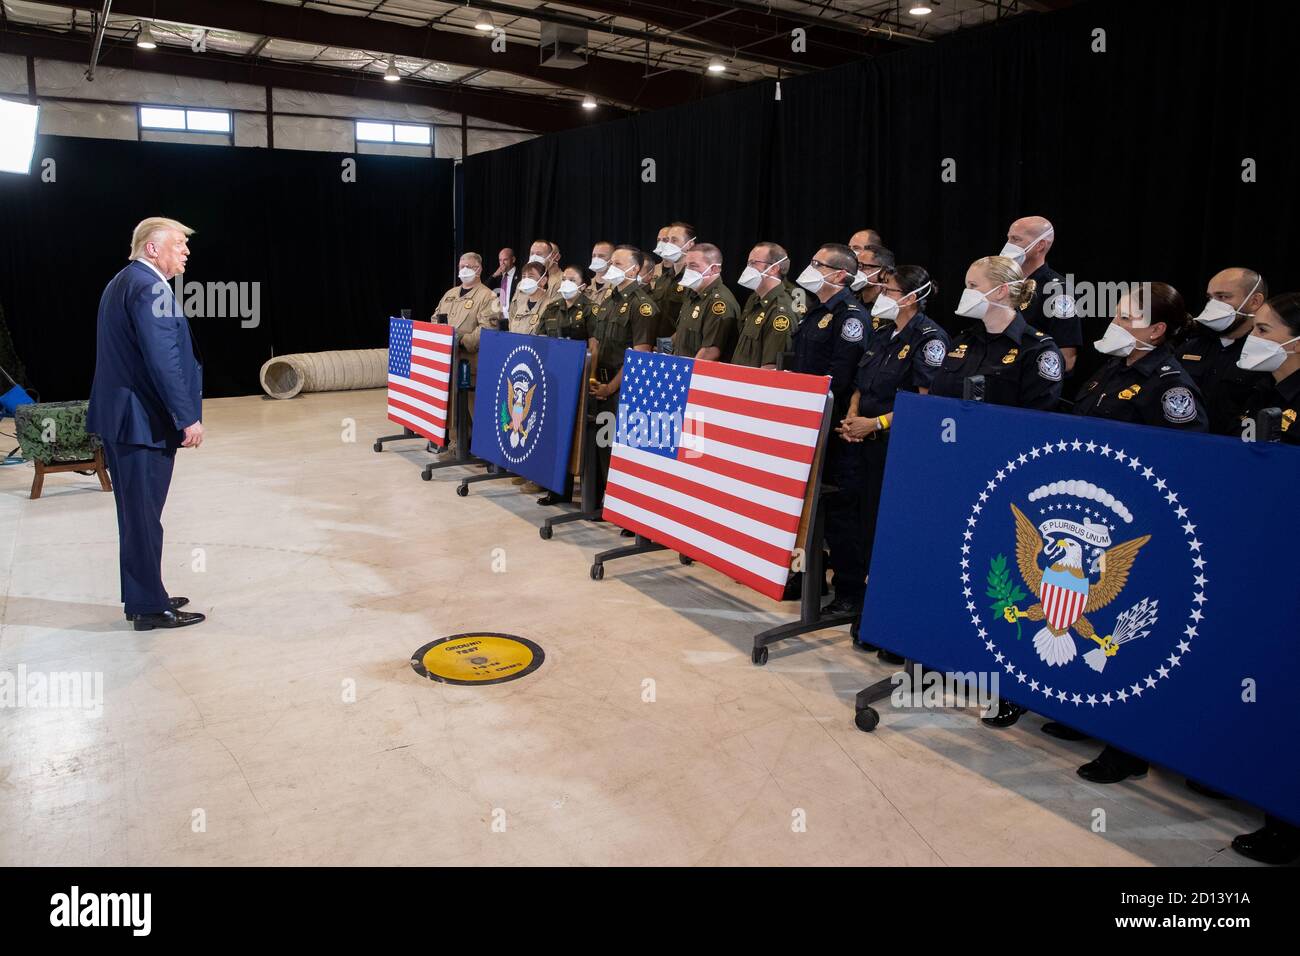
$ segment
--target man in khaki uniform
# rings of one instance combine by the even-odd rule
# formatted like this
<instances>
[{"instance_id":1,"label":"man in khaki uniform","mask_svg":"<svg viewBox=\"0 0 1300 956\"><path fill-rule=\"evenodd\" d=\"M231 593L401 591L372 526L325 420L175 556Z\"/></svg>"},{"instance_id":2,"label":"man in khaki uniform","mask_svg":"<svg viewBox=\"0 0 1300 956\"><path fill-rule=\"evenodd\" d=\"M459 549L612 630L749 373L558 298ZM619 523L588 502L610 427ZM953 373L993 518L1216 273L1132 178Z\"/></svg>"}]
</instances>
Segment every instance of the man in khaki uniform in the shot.
<instances>
[{"instance_id":1,"label":"man in khaki uniform","mask_svg":"<svg viewBox=\"0 0 1300 956\"><path fill-rule=\"evenodd\" d=\"M736 344L737 322L740 310L731 292L721 280L722 255L719 249L712 244L698 243L685 256L686 264L681 277L686 290L673 337L673 354L684 357L714 361L730 361Z\"/></svg>"},{"instance_id":2,"label":"man in khaki uniform","mask_svg":"<svg viewBox=\"0 0 1300 956\"><path fill-rule=\"evenodd\" d=\"M445 322L453 327L457 338L459 357L466 358L470 364L472 380L476 375L479 340L482 329L497 329L501 314L500 303L495 292L481 282L482 260L478 253L468 252L460 257L458 277L460 284L448 290L436 306L430 321L437 323ZM451 451L455 445L459 424L453 411L449 430L447 452ZM468 424L472 427L473 388L469 393ZM453 401L457 373L453 368L451 377Z\"/></svg>"},{"instance_id":3,"label":"man in khaki uniform","mask_svg":"<svg viewBox=\"0 0 1300 956\"><path fill-rule=\"evenodd\" d=\"M742 286L753 290L741 313L739 321L739 338L731 363L749 367L777 368L780 357L787 350L790 336L796 323L797 316L783 280L788 272L789 260L786 251L776 243L764 242L755 246L750 252L746 268L739 281Z\"/></svg>"},{"instance_id":4,"label":"man in khaki uniform","mask_svg":"<svg viewBox=\"0 0 1300 956\"><path fill-rule=\"evenodd\" d=\"M656 331L657 350L665 351L674 334L677 320L687 291L681 277L686 267L686 253L696 242L695 228L686 222L676 221L669 225L664 232L665 238L655 249L662 258L657 276L650 286L650 292L660 312Z\"/></svg>"}]
</instances>

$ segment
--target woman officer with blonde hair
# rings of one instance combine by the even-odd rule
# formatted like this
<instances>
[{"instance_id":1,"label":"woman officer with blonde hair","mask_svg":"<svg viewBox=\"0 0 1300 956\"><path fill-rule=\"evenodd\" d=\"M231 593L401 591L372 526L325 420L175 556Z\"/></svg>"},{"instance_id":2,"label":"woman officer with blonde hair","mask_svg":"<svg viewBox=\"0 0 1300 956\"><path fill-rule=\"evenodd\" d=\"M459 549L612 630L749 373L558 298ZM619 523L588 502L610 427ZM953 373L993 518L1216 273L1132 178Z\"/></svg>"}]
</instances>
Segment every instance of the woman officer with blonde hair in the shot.
<instances>
[{"instance_id":1,"label":"woman officer with blonde hair","mask_svg":"<svg viewBox=\"0 0 1300 956\"><path fill-rule=\"evenodd\" d=\"M993 404L1048 411L1056 410L1061 397L1065 367L1061 352L1051 337L1027 323L1021 311L1033 298L1037 283L1025 277L1016 261L1002 256L989 256L976 260L966 272L966 282L955 314L976 321L955 339L930 387L930 395L962 398L965 382L976 375L984 377L983 401ZM1010 727L1026 709L1003 698L996 715L981 719L992 727Z\"/></svg>"}]
</instances>

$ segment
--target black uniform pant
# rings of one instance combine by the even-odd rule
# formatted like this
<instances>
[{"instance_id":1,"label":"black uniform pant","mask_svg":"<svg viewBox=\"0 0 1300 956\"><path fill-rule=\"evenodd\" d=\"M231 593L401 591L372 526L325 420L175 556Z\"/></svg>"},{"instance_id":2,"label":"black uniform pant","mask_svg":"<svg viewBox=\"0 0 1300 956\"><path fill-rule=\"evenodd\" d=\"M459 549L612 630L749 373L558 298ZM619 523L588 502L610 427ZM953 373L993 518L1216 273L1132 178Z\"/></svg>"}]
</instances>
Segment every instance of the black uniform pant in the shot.
<instances>
[{"instance_id":1,"label":"black uniform pant","mask_svg":"<svg viewBox=\"0 0 1300 956\"><path fill-rule=\"evenodd\" d=\"M862 549L864 571L869 573L871 564L883 483L888 443L885 437L874 439L867 439L862 445L861 491Z\"/></svg>"},{"instance_id":2,"label":"black uniform pant","mask_svg":"<svg viewBox=\"0 0 1300 956\"><path fill-rule=\"evenodd\" d=\"M169 608L168 593L162 582L161 565L163 546L163 530L161 518L172 476L176 449L104 442L104 451L112 482L118 522L121 596L127 614L161 613Z\"/></svg>"},{"instance_id":3,"label":"black uniform pant","mask_svg":"<svg viewBox=\"0 0 1300 956\"><path fill-rule=\"evenodd\" d=\"M865 591L866 563L863 542L863 466L862 445L847 442L832 434L827 454L825 483L838 489L824 499L825 519L825 541L829 554L829 566L833 574L832 583L836 598L861 605Z\"/></svg>"},{"instance_id":4,"label":"black uniform pant","mask_svg":"<svg viewBox=\"0 0 1300 956\"><path fill-rule=\"evenodd\" d=\"M595 499L599 505L603 504L604 494L608 476L613 445L617 432L617 422L620 393L616 392L604 399L589 398L588 404L595 418L594 424L588 427L595 427L596 453L594 465ZM605 385L619 370L597 369L597 381ZM602 413L610 413L613 417L612 421ZM584 474L584 482L588 478Z\"/></svg>"}]
</instances>

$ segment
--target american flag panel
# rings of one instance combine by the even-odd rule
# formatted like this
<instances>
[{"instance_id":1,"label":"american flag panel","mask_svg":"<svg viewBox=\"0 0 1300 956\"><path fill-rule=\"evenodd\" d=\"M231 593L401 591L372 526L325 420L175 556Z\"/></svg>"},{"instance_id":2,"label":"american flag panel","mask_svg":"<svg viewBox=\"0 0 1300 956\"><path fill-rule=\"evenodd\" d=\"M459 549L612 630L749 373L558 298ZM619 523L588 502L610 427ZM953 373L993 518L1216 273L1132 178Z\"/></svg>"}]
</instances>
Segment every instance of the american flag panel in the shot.
<instances>
[{"instance_id":1,"label":"american flag panel","mask_svg":"<svg viewBox=\"0 0 1300 956\"><path fill-rule=\"evenodd\" d=\"M604 518L707 565L778 601L786 584L822 423L830 379L631 350L626 352L620 395L619 419L604 501Z\"/></svg>"},{"instance_id":2,"label":"american flag panel","mask_svg":"<svg viewBox=\"0 0 1300 956\"><path fill-rule=\"evenodd\" d=\"M450 325L430 323L391 317L388 356L388 389L387 412L389 419L432 441L436 446L445 447L447 440L448 417L453 331Z\"/></svg>"}]
</instances>

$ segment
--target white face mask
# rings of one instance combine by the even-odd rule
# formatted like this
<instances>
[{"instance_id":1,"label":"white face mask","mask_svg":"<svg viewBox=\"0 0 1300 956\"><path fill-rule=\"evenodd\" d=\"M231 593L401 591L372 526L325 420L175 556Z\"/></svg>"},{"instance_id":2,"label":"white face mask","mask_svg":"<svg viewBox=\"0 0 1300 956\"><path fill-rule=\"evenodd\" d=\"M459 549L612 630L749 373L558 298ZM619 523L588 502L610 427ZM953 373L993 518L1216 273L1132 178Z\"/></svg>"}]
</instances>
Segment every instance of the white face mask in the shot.
<instances>
[{"instance_id":1,"label":"white face mask","mask_svg":"<svg viewBox=\"0 0 1300 956\"><path fill-rule=\"evenodd\" d=\"M688 267L682 272L681 284L687 288L696 291L707 276Z\"/></svg>"},{"instance_id":2,"label":"white face mask","mask_svg":"<svg viewBox=\"0 0 1300 956\"><path fill-rule=\"evenodd\" d=\"M1121 357L1126 357L1132 353L1135 348L1140 351L1154 351L1154 346L1140 342L1125 328L1112 322L1108 327L1102 338L1094 343L1094 347L1103 354Z\"/></svg>"},{"instance_id":3,"label":"white face mask","mask_svg":"<svg viewBox=\"0 0 1300 956\"><path fill-rule=\"evenodd\" d=\"M825 284L839 288L839 284L831 282L823 276L817 268L810 264L797 278L797 284L812 294L817 294Z\"/></svg>"},{"instance_id":4,"label":"white face mask","mask_svg":"<svg viewBox=\"0 0 1300 956\"><path fill-rule=\"evenodd\" d=\"M1207 302L1201 314L1195 317L1195 321L1214 331L1223 331L1229 328L1240 314L1252 318L1252 313L1242 313L1239 308L1235 309L1228 303L1212 299ZM1249 293L1243 298L1243 306L1258 288L1262 277L1256 281Z\"/></svg>"},{"instance_id":5,"label":"white face mask","mask_svg":"<svg viewBox=\"0 0 1300 956\"><path fill-rule=\"evenodd\" d=\"M599 272L605 269L608 264L608 260L598 257L593 257L588 268L594 272Z\"/></svg>"},{"instance_id":6,"label":"white face mask","mask_svg":"<svg viewBox=\"0 0 1300 956\"><path fill-rule=\"evenodd\" d=\"M1285 346L1300 340L1300 336L1290 339L1282 344L1255 334L1247 336L1240 356L1237 362L1239 368L1250 371L1269 372L1275 371L1293 354L1286 351Z\"/></svg>"},{"instance_id":7,"label":"white face mask","mask_svg":"<svg viewBox=\"0 0 1300 956\"><path fill-rule=\"evenodd\" d=\"M570 300L575 297L581 290L577 283L569 279L565 279L559 286L560 293L566 300Z\"/></svg>"},{"instance_id":8,"label":"white face mask","mask_svg":"<svg viewBox=\"0 0 1300 956\"><path fill-rule=\"evenodd\" d=\"M458 277L463 284L467 284L473 281L478 274L476 270L468 267L464 267L459 270Z\"/></svg>"},{"instance_id":9,"label":"white face mask","mask_svg":"<svg viewBox=\"0 0 1300 956\"><path fill-rule=\"evenodd\" d=\"M690 245L695 241L692 239L686 241L685 245L680 247L670 242L664 243L660 254L663 259L671 263L676 263L684 253L685 247Z\"/></svg>"},{"instance_id":10,"label":"white face mask","mask_svg":"<svg viewBox=\"0 0 1300 956\"><path fill-rule=\"evenodd\" d=\"M531 277L526 277L519 284L519 289L526 295L531 295L538 290L539 284L537 280Z\"/></svg>"},{"instance_id":11,"label":"white face mask","mask_svg":"<svg viewBox=\"0 0 1300 956\"><path fill-rule=\"evenodd\" d=\"M761 272L748 264L736 282L743 287L752 290L757 290L767 276L767 270L775 267L786 260L786 256L770 264Z\"/></svg>"},{"instance_id":12,"label":"white face mask","mask_svg":"<svg viewBox=\"0 0 1300 956\"><path fill-rule=\"evenodd\" d=\"M897 319L901 308L900 304L901 300L895 299L882 292L872 304L872 317L890 320ZM925 290L930 286L931 282L926 282L916 290L903 294L903 298L916 294L916 305L922 302L926 296Z\"/></svg>"},{"instance_id":13,"label":"white face mask","mask_svg":"<svg viewBox=\"0 0 1300 956\"><path fill-rule=\"evenodd\" d=\"M662 258L664 254L664 250L667 244L664 240L659 240L652 250L653 254Z\"/></svg>"},{"instance_id":14,"label":"white face mask","mask_svg":"<svg viewBox=\"0 0 1300 956\"><path fill-rule=\"evenodd\" d=\"M528 262L532 263L534 262L545 266L547 261L544 256L536 254L532 254L529 258Z\"/></svg>"},{"instance_id":15,"label":"white face mask","mask_svg":"<svg viewBox=\"0 0 1300 956\"><path fill-rule=\"evenodd\" d=\"M1028 251L1045 238L1054 233L1054 228L1049 228L1023 248L1012 242L1008 241L998 255L1015 260L1018 265L1023 263Z\"/></svg>"},{"instance_id":16,"label":"white face mask","mask_svg":"<svg viewBox=\"0 0 1300 956\"><path fill-rule=\"evenodd\" d=\"M859 291L866 287L882 270L878 267L869 273L859 269L851 283L851 287L852 291Z\"/></svg>"},{"instance_id":17,"label":"white face mask","mask_svg":"<svg viewBox=\"0 0 1300 956\"><path fill-rule=\"evenodd\" d=\"M959 303L955 311L957 315L974 319L983 319L991 306L997 306L1001 304L990 302L988 297L994 290L985 293L975 289L968 288L963 290Z\"/></svg>"},{"instance_id":18,"label":"white face mask","mask_svg":"<svg viewBox=\"0 0 1300 956\"><path fill-rule=\"evenodd\" d=\"M611 264L608 268L604 276L604 281L613 286L617 286L623 283L627 278L627 274L621 269L615 265Z\"/></svg>"}]
</instances>

